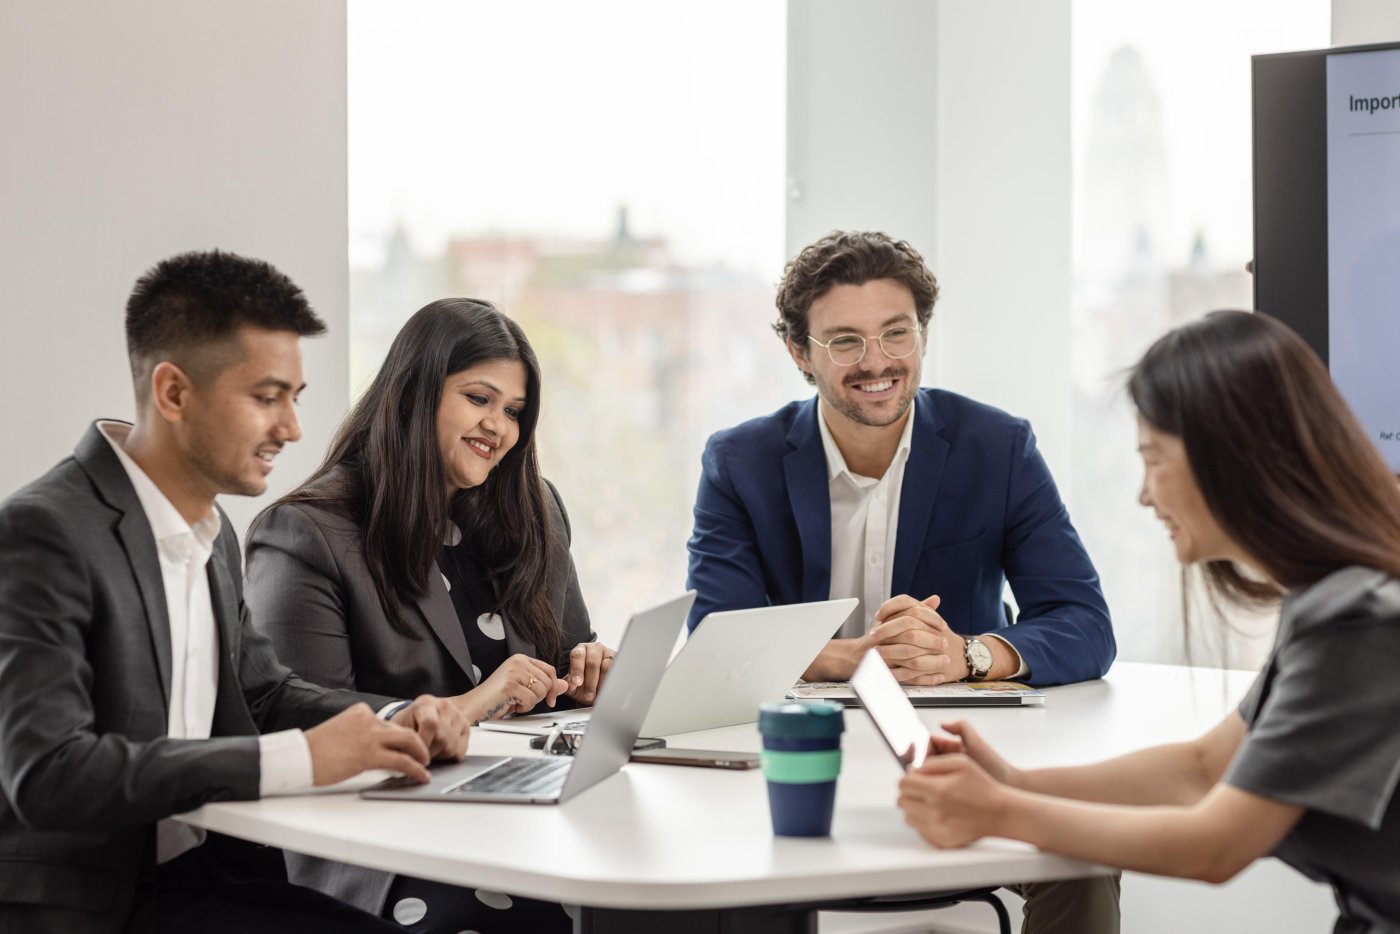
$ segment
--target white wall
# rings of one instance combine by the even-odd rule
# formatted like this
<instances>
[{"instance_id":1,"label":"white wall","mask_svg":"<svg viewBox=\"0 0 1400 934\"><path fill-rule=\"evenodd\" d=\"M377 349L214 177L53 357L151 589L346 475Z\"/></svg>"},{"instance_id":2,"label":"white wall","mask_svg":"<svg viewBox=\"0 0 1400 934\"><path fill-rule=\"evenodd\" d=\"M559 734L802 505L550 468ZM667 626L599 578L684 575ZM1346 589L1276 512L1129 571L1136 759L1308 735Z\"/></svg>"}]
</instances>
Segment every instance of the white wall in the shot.
<instances>
[{"instance_id":1,"label":"white wall","mask_svg":"<svg viewBox=\"0 0 1400 934\"><path fill-rule=\"evenodd\" d=\"M1341 46L1400 41L1400 4L1392 0L1332 0L1332 45Z\"/></svg>"},{"instance_id":2,"label":"white wall","mask_svg":"<svg viewBox=\"0 0 1400 934\"><path fill-rule=\"evenodd\" d=\"M937 161L938 217L936 267L944 288L935 335L940 385L1029 418L1064 498L1070 499L1072 378L1070 347L1071 225L1070 79L1070 0L945 0L939 5Z\"/></svg>"},{"instance_id":3,"label":"white wall","mask_svg":"<svg viewBox=\"0 0 1400 934\"><path fill-rule=\"evenodd\" d=\"M909 241L924 254L940 283L942 296L936 307L924 382L964 393L1031 419L1053 471L1067 482L1071 465L1069 323L1070 251L1069 0L997 0L985 2L882 0L854 4L828 0L789 3L788 255L833 228L879 229Z\"/></svg>"},{"instance_id":4,"label":"white wall","mask_svg":"<svg viewBox=\"0 0 1400 934\"><path fill-rule=\"evenodd\" d=\"M307 388L301 410L306 438L279 459L273 490L286 489L313 468L347 402L346 14L340 0L250 0L216 3L152 0L111 3L29 0L0 4L0 99L0 261L6 292L0 323L0 394L7 442L0 463L0 497L6 496L70 452L89 420L104 416L130 418L134 412L123 337L124 302L136 277L158 260L180 251L218 247L269 260L300 284L330 327L329 335L306 342ZM239 531L257 509L254 501L224 498Z\"/></svg>"},{"instance_id":5,"label":"white wall","mask_svg":"<svg viewBox=\"0 0 1400 934\"><path fill-rule=\"evenodd\" d=\"M836 0L799 0L789 3L787 161L788 165L787 258L833 229L880 230L911 243L928 261L941 283L945 276L937 261L937 70L938 4L913 0L868 0L859 4ZM938 356L932 351L925 362L925 384L936 383ZM942 313L942 304L935 308L935 322Z\"/></svg>"},{"instance_id":6,"label":"white wall","mask_svg":"<svg viewBox=\"0 0 1400 934\"><path fill-rule=\"evenodd\" d=\"M935 249L937 86L938 5L917 0L868 0L857 5L840 0L801 0L788 4L788 207L786 243L789 257L832 229L874 229L907 240L931 260Z\"/></svg>"}]
</instances>

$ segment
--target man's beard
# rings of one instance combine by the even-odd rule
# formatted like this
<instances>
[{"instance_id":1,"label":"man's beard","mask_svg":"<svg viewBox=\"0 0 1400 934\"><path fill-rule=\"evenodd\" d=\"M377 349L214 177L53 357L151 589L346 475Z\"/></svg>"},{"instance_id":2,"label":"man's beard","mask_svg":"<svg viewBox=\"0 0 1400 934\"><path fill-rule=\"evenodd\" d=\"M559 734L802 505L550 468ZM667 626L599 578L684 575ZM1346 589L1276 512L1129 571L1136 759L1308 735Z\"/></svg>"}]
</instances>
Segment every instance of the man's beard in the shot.
<instances>
[{"instance_id":1,"label":"man's beard","mask_svg":"<svg viewBox=\"0 0 1400 934\"><path fill-rule=\"evenodd\" d=\"M886 427L899 421L906 413L918 388L918 381L912 378L909 370L897 367L889 367L880 374L857 373L844 378L839 386L833 387L818 376L819 393L829 406L855 423L871 427ZM851 395L859 392L849 384L875 382L883 379L902 379L903 390L892 412L885 414L868 414L857 398Z\"/></svg>"},{"instance_id":2,"label":"man's beard","mask_svg":"<svg viewBox=\"0 0 1400 934\"><path fill-rule=\"evenodd\" d=\"M266 477L235 469L220 462L222 452L218 447L218 440L202 427L191 433L191 443L186 455L188 462L198 475L202 484L216 494L228 494L246 496L258 496L265 492L268 486Z\"/></svg>"}]
</instances>

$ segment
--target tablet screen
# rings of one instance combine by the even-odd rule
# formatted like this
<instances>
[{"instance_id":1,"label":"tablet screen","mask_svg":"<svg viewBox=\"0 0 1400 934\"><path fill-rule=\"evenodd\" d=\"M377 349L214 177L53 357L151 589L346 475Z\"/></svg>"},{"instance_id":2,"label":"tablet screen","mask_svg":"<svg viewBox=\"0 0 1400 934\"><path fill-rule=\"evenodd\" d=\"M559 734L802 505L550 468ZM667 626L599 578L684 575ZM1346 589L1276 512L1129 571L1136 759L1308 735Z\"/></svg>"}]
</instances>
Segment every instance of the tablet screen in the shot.
<instances>
[{"instance_id":1,"label":"tablet screen","mask_svg":"<svg viewBox=\"0 0 1400 934\"><path fill-rule=\"evenodd\" d=\"M870 649L863 658L850 680L852 688L894 755L905 769L921 765L929 751L930 733L876 649Z\"/></svg>"}]
</instances>

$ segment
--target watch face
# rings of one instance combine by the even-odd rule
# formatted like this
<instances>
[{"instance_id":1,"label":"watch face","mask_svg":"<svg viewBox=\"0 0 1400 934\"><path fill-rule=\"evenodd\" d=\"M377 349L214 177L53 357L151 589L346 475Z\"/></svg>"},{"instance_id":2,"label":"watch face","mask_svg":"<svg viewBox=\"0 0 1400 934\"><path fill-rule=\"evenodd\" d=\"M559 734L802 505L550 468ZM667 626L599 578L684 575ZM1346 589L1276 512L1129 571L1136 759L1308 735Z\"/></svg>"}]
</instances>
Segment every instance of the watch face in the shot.
<instances>
[{"instance_id":1,"label":"watch face","mask_svg":"<svg viewBox=\"0 0 1400 934\"><path fill-rule=\"evenodd\" d=\"M978 639L969 639L967 647L967 655L971 662L971 666L976 672L985 673L990 669L993 663L993 656L989 648Z\"/></svg>"}]
</instances>

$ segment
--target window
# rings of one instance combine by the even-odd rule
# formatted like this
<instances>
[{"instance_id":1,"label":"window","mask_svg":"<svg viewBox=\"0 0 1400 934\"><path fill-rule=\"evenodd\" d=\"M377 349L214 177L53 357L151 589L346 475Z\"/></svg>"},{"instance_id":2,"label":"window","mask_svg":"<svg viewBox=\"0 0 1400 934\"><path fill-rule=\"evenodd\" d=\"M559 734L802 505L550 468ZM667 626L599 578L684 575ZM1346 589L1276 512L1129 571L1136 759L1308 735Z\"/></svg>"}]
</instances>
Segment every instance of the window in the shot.
<instances>
[{"instance_id":1,"label":"window","mask_svg":"<svg viewBox=\"0 0 1400 934\"><path fill-rule=\"evenodd\" d=\"M1331 9L1327 0L1290 0L1264 5L1236 0L1188 0L1171 4L1123 4L1105 0L1077 0L1073 9L1073 137L1076 161L1073 317L1076 524L1098 567L1113 614L1121 659L1182 662L1188 656L1181 635L1179 571L1169 542L1150 514L1134 504L1141 473L1130 406L1121 390L1123 373L1163 331L1218 308L1252 308L1252 284L1245 268L1252 244L1250 55L1327 46ZM1199 663L1254 667L1262 661L1273 631L1250 620L1233 619L1235 637L1222 646L1209 643L1212 625L1193 631L1190 657Z\"/></svg>"},{"instance_id":2,"label":"window","mask_svg":"<svg viewBox=\"0 0 1400 934\"><path fill-rule=\"evenodd\" d=\"M630 611L681 589L700 451L709 432L776 408L802 385L766 325L776 317L772 289L783 265L786 4L733 0L687 5L624 0L514 4L409 2L386 5L359 0L349 6L349 91L352 387L357 393L373 374L402 321L428 301L453 294L489 299L522 325L540 357L544 381L539 443L544 473L560 489L572 521L574 558L599 636L615 641Z\"/></svg>"}]
</instances>

